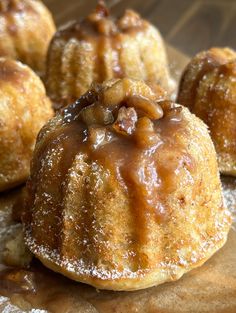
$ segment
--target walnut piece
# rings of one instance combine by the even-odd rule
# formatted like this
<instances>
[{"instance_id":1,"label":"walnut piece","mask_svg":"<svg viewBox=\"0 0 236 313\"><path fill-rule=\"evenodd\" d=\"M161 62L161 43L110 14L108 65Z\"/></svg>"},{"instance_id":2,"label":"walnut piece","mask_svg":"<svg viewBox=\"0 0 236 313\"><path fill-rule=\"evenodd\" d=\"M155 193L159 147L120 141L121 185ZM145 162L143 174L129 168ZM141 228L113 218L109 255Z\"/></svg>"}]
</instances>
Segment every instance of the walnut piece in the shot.
<instances>
[{"instance_id":1,"label":"walnut piece","mask_svg":"<svg viewBox=\"0 0 236 313\"><path fill-rule=\"evenodd\" d=\"M119 110L117 119L113 125L113 130L114 128L116 132L119 133L127 135L131 135L135 129L135 125L138 119L137 113L136 112L134 108L131 108L121 107Z\"/></svg>"}]
</instances>

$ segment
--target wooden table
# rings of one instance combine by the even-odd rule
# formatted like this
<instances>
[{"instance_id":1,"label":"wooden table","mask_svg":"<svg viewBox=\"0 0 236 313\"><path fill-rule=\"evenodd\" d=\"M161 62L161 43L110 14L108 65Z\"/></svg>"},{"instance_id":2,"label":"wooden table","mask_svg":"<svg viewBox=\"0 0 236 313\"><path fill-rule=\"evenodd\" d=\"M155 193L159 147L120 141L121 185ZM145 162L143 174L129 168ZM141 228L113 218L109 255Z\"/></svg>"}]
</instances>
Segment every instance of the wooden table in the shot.
<instances>
[{"instance_id":1,"label":"wooden table","mask_svg":"<svg viewBox=\"0 0 236 313\"><path fill-rule=\"evenodd\" d=\"M116 15L120 15L126 8L132 8L136 10L158 27L167 41L172 45L189 56L193 55L201 50L206 49L212 46L229 46L236 49L235 31L236 31L236 0L107 0L108 5L112 8L112 12ZM53 13L57 25L60 25L72 19L80 18L88 14L98 1L94 0L44 0L45 3Z\"/></svg>"}]
</instances>

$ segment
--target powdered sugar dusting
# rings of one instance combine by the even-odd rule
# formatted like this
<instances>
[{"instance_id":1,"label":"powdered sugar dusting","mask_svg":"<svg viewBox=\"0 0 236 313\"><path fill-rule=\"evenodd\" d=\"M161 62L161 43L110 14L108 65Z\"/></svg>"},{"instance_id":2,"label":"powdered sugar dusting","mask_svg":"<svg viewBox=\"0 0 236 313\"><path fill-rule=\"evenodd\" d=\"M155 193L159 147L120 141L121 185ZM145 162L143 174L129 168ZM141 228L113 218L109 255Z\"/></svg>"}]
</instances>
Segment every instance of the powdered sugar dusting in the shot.
<instances>
[{"instance_id":1,"label":"powdered sugar dusting","mask_svg":"<svg viewBox=\"0 0 236 313\"><path fill-rule=\"evenodd\" d=\"M229 209L232 214L233 218L233 223L235 223L236 221L236 178L223 176L221 178L222 183L224 199L226 207ZM232 227L236 232L236 229L234 225Z\"/></svg>"},{"instance_id":2,"label":"powdered sugar dusting","mask_svg":"<svg viewBox=\"0 0 236 313\"><path fill-rule=\"evenodd\" d=\"M17 307L11 304L8 298L6 297L0 296L0 310L2 313L46 313L49 311L37 309L33 309L29 311L27 309L27 312L25 311L23 311Z\"/></svg>"},{"instance_id":3,"label":"powdered sugar dusting","mask_svg":"<svg viewBox=\"0 0 236 313\"><path fill-rule=\"evenodd\" d=\"M122 270L115 269L111 269L107 270L103 268L97 266L93 264L89 265L81 259L77 260L69 260L60 255L58 251L52 249L45 246L39 246L32 237L30 233L26 231L26 242L31 251L39 257L46 259L56 265L65 269L66 271L89 277L90 276L103 280L113 280L123 278L139 278L145 275L149 271L148 269L144 270L138 270L134 272L126 268Z\"/></svg>"}]
</instances>

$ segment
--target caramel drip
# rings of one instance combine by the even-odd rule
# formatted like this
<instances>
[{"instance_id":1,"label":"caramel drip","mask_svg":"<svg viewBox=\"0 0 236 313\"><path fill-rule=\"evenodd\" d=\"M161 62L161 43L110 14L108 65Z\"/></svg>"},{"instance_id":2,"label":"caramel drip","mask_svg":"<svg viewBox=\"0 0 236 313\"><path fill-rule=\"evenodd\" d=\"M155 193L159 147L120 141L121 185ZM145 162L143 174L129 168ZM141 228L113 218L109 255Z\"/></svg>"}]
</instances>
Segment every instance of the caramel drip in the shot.
<instances>
[{"instance_id":1,"label":"caramel drip","mask_svg":"<svg viewBox=\"0 0 236 313\"><path fill-rule=\"evenodd\" d=\"M127 77L151 81L155 84L162 83L165 89L169 89L169 74L164 46L161 38L157 30L133 11L127 9L121 18L117 19L110 16L104 5L100 3L97 9L87 17L81 21L77 21L59 30L55 36L49 52L49 58L48 67L56 68L58 60L54 60L61 56L59 53L55 53L56 49L63 49L63 47L58 47L56 43L62 41L67 42L74 41L77 49L70 48L67 52L70 56L70 60L65 60L63 67L67 68L65 77L58 78L55 71L49 69L48 91L57 102L61 101L60 93L64 87L65 100L66 104L70 104L74 100L88 90L93 82L100 83L109 79ZM68 81L68 73L77 73L75 80L76 89L68 84L73 84L70 79ZM52 80L61 81L61 89L54 89L55 84ZM87 46L84 50L80 47Z\"/></svg>"},{"instance_id":2,"label":"caramel drip","mask_svg":"<svg viewBox=\"0 0 236 313\"><path fill-rule=\"evenodd\" d=\"M29 225L36 221L37 225L32 225L36 230L31 236L41 245L48 236L46 241L51 250L60 252L62 256L73 259L72 251L66 251L70 238L76 237L76 225L78 224L79 243L75 243L71 246L81 247L82 251L79 255L86 260L92 258L91 249L103 249L96 240L96 232L102 232L101 225L97 225L96 214L96 205L100 194L94 197L90 195L95 187L93 180L88 187L84 176L82 183L86 185L80 191L83 195L83 200L77 202L82 213L78 217L72 213L76 221L71 228L70 215L65 210L63 201L66 197L70 180L70 168L77 173L73 165L76 157L83 155L85 159L88 179L92 179L93 172L92 163L108 172L108 184L117 184L116 191L120 191L128 203L129 217L133 220L134 228L129 234L125 244L132 253L132 259L131 263L134 271L148 266L148 259L144 256L147 243L155 240L149 237L150 231L150 218L156 226L165 223L170 216L171 209L165 199L177 189L175 174L179 175L179 169L183 168L191 173L193 162L185 150L181 140L177 135L186 127L182 114L182 108L167 102L156 101L163 96L161 89L157 95L145 83L129 79L123 79L96 86L88 92L75 103L62 111L58 116L58 124L55 129L39 135L39 146L36 155L41 161L34 160L32 171L34 175L31 179L30 194L42 196L30 200L29 207L38 209L31 212L32 216L25 216L25 223ZM43 231L37 236L37 227L41 227ZM49 219L43 216L49 212ZM52 172L49 166L53 161ZM43 163L49 168L43 168ZM89 247L85 246L88 241Z\"/></svg>"},{"instance_id":3,"label":"caramel drip","mask_svg":"<svg viewBox=\"0 0 236 313\"><path fill-rule=\"evenodd\" d=\"M113 19L110 15L109 11L105 5L98 4L98 5L94 12L89 15L81 21L77 21L73 22L68 26L59 30L56 34L56 38L60 37L65 40L69 40L70 38L85 39L89 38L94 37L104 36L108 38L112 38L121 33L125 34L134 32L134 30L141 31L146 28L147 24L138 14L131 10L126 10L125 14L119 19Z\"/></svg>"},{"instance_id":4,"label":"caramel drip","mask_svg":"<svg viewBox=\"0 0 236 313\"><path fill-rule=\"evenodd\" d=\"M133 98L129 98L121 104L128 106L134 106L139 113L141 108L147 111L141 114L148 114L157 120L154 124L147 118L142 117L136 126L136 130L127 131L132 135L124 136L125 131L116 133L112 127L108 125L104 131L104 133L110 132L110 140L105 144L100 145L100 142L91 145L90 137L91 126L96 137L96 121L94 126L87 125L87 130L84 135L83 143L80 144L80 150L86 155L88 155L88 160L97 162L105 168L110 170L113 176L117 179L129 198L133 209L134 219L137 224L137 243L145 244L148 240L147 234L148 224L148 218L149 214L156 214L158 222L162 222L167 218L168 214L158 195L170 191L175 187L170 185L173 173L171 168L165 164L158 164L158 152L164 144L166 149L173 149L174 142L165 141L165 133L169 128L173 133L177 133L179 128L183 127L181 115L181 108L171 108L167 109L162 120L162 112L157 111L158 105L152 109L152 104L151 100ZM80 111L77 115L77 120L83 116L83 120L88 123L88 115L85 115L81 105ZM95 94L88 102L89 104L97 100ZM183 159L187 157L179 146L178 149L183 155ZM164 139L160 140L158 133L158 128ZM85 106L86 111L92 108ZM113 108L114 115L117 109ZM169 131L167 138L171 137ZM146 106L141 106L143 101ZM95 116L95 110L92 115ZM170 172L167 176L168 171Z\"/></svg>"}]
</instances>

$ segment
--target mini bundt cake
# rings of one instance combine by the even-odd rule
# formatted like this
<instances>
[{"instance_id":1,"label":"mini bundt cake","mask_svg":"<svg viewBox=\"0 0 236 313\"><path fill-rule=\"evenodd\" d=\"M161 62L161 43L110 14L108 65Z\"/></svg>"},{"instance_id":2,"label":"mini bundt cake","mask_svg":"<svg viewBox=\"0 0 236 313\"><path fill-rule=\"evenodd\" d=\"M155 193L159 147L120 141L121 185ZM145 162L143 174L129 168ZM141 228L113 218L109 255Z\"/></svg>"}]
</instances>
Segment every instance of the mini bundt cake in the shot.
<instances>
[{"instance_id":1,"label":"mini bundt cake","mask_svg":"<svg viewBox=\"0 0 236 313\"><path fill-rule=\"evenodd\" d=\"M195 114L200 118L208 125L212 139L215 145L216 151L218 156L219 168L222 173L236 176L236 54L233 50L226 48L213 48L208 51L201 52L194 57L189 64L183 74L179 89L178 102L186 106Z\"/></svg>"},{"instance_id":2,"label":"mini bundt cake","mask_svg":"<svg viewBox=\"0 0 236 313\"><path fill-rule=\"evenodd\" d=\"M56 33L51 43L48 54L46 82L49 95L55 104L55 108L70 104L87 91L93 82L102 82L109 79L115 78L130 77L136 79L140 79L160 84L167 91L173 87L173 81L170 79L165 48L161 36L156 28L146 21L133 11L127 10L121 18L117 20L110 16L108 11L103 2L99 2L97 9L81 22L77 21L67 25Z\"/></svg>"},{"instance_id":3,"label":"mini bundt cake","mask_svg":"<svg viewBox=\"0 0 236 313\"><path fill-rule=\"evenodd\" d=\"M202 264L225 243L231 222L230 214L223 206L222 197L215 150L205 125L202 121L190 113L188 109L162 99L164 93L153 90L143 82L125 78L106 82L101 85L96 85L75 103L60 111L40 132L31 165L31 175L27 185L27 203L23 218L26 243L31 251L48 267L72 279L90 284L100 289L125 290L132 290L144 288L177 279L186 272Z\"/></svg>"},{"instance_id":4,"label":"mini bundt cake","mask_svg":"<svg viewBox=\"0 0 236 313\"><path fill-rule=\"evenodd\" d=\"M46 96L44 87L41 81L31 69L17 61L10 59L0 58L0 192L18 185L26 180L29 174L30 162L37 135L40 129L53 114L50 100Z\"/></svg>"},{"instance_id":5,"label":"mini bundt cake","mask_svg":"<svg viewBox=\"0 0 236 313\"><path fill-rule=\"evenodd\" d=\"M55 26L51 14L41 1L29 0L0 0L0 56L7 56L19 60L28 65L40 75L42 76L45 71L46 56L49 43L55 31Z\"/></svg>"}]
</instances>

